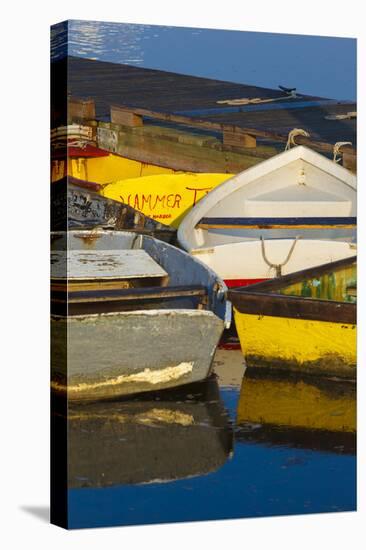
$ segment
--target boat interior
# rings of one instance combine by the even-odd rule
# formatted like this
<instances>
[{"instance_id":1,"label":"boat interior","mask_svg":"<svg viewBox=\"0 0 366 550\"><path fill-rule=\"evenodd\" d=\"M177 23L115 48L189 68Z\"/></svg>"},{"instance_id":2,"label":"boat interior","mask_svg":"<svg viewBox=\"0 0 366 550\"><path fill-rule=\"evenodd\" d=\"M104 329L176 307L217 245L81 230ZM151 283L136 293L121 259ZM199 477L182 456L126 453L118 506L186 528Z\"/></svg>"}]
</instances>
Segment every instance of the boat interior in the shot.
<instances>
[{"instance_id":1,"label":"boat interior","mask_svg":"<svg viewBox=\"0 0 366 550\"><path fill-rule=\"evenodd\" d=\"M186 235L193 247L207 247L245 240L258 239L261 235L265 238L295 238L299 233L306 234L306 238L354 241L356 237L356 187L300 157L278 168L260 175L257 166L232 178L211 192L209 197L198 205L196 219L191 218L195 228L194 235ZM254 179L249 178L252 170L257 170Z\"/></svg>"},{"instance_id":2,"label":"boat interior","mask_svg":"<svg viewBox=\"0 0 366 550\"><path fill-rule=\"evenodd\" d=\"M53 313L63 315L72 315L142 309L210 309L222 319L227 317L225 295L226 287L216 274L184 252L156 239L142 235L118 231L76 231L52 233L51 273Z\"/></svg>"},{"instance_id":3,"label":"boat interior","mask_svg":"<svg viewBox=\"0 0 366 550\"><path fill-rule=\"evenodd\" d=\"M260 293L281 296L285 296L307 298L313 300L317 300L355 304L357 301L357 256L352 257L319 266L253 285L249 288L242 289L255 294Z\"/></svg>"}]
</instances>

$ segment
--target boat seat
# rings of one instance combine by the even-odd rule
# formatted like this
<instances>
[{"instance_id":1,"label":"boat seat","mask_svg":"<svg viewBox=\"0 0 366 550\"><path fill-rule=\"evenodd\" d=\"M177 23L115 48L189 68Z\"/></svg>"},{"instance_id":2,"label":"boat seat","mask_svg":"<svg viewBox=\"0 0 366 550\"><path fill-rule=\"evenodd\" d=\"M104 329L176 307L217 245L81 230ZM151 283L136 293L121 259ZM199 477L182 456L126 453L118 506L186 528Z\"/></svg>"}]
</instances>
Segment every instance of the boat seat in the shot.
<instances>
[{"instance_id":1,"label":"boat seat","mask_svg":"<svg viewBox=\"0 0 366 550\"><path fill-rule=\"evenodd\" d=\"M66 314L73 315L87 313L97 313L117 311L125 311L139 309L159 308L158 304L163 304L172 300L176 301L182 299L195 299L198 309L205 309L208 302L208 290L205 286L199 285L182 285L169 287L134 288L93 290L87 289L72 291L65 289L53 288L51 294L52 313L62 315Z\"/></svg>"},{"instance_id":2,"label":"boat seat","mask_svg":"<svg viewBox=\"0 0 366 550\"><path fill-rule=\"evenodd\" d=\"M66 253L62 251L51 252L51 288L55 290L62 290L67 286L69 291L94 290L123 289L129 288L159 286L167 286L169 279L169 275L144 249L129 250L100 250L96 251L70 250Z\"/></svg>"}]
</instances>

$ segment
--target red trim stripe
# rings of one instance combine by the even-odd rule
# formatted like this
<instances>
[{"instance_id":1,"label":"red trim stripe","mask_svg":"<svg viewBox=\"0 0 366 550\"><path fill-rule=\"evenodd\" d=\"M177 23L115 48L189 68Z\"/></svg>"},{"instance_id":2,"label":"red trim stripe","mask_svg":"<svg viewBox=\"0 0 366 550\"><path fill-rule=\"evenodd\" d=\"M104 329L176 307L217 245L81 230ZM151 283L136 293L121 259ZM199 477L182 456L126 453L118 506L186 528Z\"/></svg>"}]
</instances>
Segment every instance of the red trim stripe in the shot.
<instances>
[{"instance_id":1,"label":"red trim stripe","mask_svg":"<svg viewBox=\"0 0 366 550\"><path fill-rule=\"evenodd\" d=\"M67 149L64 147L52 151L51 158L53 160L65 160L65 157L72 158L91 158L106 157L110 155L110 151L104 150L92 145L88 144L84 147L78 147L68 143Z\"/></svg>"},{"instance_id":2,"label":"red trim stripe","mask_svg":"<svg viewBox=\"0 0 366 550\"><path fill-rule=\"evenodd\" d=\"M88 144L84 147L77 147L70 145L68 147L68 157L72 158L91 157L93 158L98 157L105 157L110 155L110 152Z\"/></svg>"},{"instance_id":3,"label":"red trim stripe","mask_svg":"<svg viewBox=\"0 0 366 550\"><path fill-rule=\"evenodd\" d=\"M249 286L249 285L264 281L265 280L267 279L262 278L256 279L252 278L254 279L224 279L224 281L228 288L232 288L244 286Z\"/></svg>"}]
</instances>

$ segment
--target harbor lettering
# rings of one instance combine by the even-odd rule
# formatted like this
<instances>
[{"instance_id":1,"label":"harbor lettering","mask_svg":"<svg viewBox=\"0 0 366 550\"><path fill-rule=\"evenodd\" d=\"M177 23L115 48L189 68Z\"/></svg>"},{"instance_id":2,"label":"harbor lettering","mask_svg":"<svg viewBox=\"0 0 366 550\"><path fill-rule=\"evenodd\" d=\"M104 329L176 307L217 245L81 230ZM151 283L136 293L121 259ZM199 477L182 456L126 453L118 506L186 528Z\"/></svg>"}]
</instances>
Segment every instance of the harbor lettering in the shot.
<instances>
[{"instance_id":1,"label":"harbor lettering","mask_svg":"<svg viewBox=\"0 0 366 550\"><path fill-rule=\"evenodd\" d=\"M120 199L122 203L127 204L140 211L147 209L154 211L160 208L165 209L163 208L179 209L182 197L180 194L176 194L172 193L167 195L156 195L148 194L150 195L140 194L129 194L126 201L124 196L120 195Z\"/></svg>"}]
</instances>

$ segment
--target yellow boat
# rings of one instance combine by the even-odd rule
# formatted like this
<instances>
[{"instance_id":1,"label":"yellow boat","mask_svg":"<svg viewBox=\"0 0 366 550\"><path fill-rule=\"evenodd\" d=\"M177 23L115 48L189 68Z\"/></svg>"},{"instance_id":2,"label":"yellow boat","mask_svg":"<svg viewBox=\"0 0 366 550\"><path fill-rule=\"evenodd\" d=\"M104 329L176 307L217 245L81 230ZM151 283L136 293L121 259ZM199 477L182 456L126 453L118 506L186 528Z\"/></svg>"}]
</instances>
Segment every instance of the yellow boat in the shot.
<instances>
[{"instance_id":1,"label":"yellow boat","mask_svg":"<svg viewBox=\"0 0 366 550\"><path fill-rule=\"evenodd\" d=\"M356 256L295 273L269 281L229 291L229 298L233 304L236 327L247 366L278 370L288 370L313 373L352 379L356 376Z\"/></svg>"},{"instance_id":2,"label":"yellow boat","mask_svg":"<svg viewBox=\"0 0 366 550\"><path fill-rule=\"evenodd\" d=\"M233 174L221 173L200 173L178 172L172 169L133 160L87 145L84 150L77 147L69 148L67 158L65 153L53 157L51 164L51 181L54 183L67 176L90 183L93 189L105 197L128 205L148 216L160 222L177 228L181 220L198 201L206 195L209 191L233 176Z\"/></svg>"},{"instance_id":3,"label":"yellow boat","mask_svg":"<svg viewBox=\"0 0 366 550\"><path fill-rule=\"evenodd\" d=\"M356 385L348 381L336 381L323 378L314 379L314 377L294 375L269 375L257 369L247 369L242 382L237 411L237 425L248 438L274 444L293 444L306 447L319 448L326 446L333 450L339 448L340 452L350 452L355 449L356 420Z\"/></svg>"},{"instance_id":4,"label":"yellow boat","mask_svg":"<svg viewBox=\"0 0 366 550\"><path fill-rule=\"evenodd\" d=\"M118 180L161 174L172 174L176 173L173 169L167 168L137 161L105 151L96 147L89 146L84 150L75 147L73 148L68 147L67 161L65 150L59 159L54 154L51 163L51 181L53 182L63 178L67 175L82 180L91 181L100 184L106 184Z\"/></svg>"},{"instance_id":5,"label":"yellow boat","mask_svg":"<svg viewBox=\"0 0 366 550\"><path fill-rule=\"evenodd\" d=\"M180 174L162 174L129 179L124 179L105 186L99 191L103 196L129 205L147 216L160 222L177 228L183 218L199 200L206 196L208 192L232 176L228 174L197 173L184 173Z\"/></svg>"}]
</instances>

